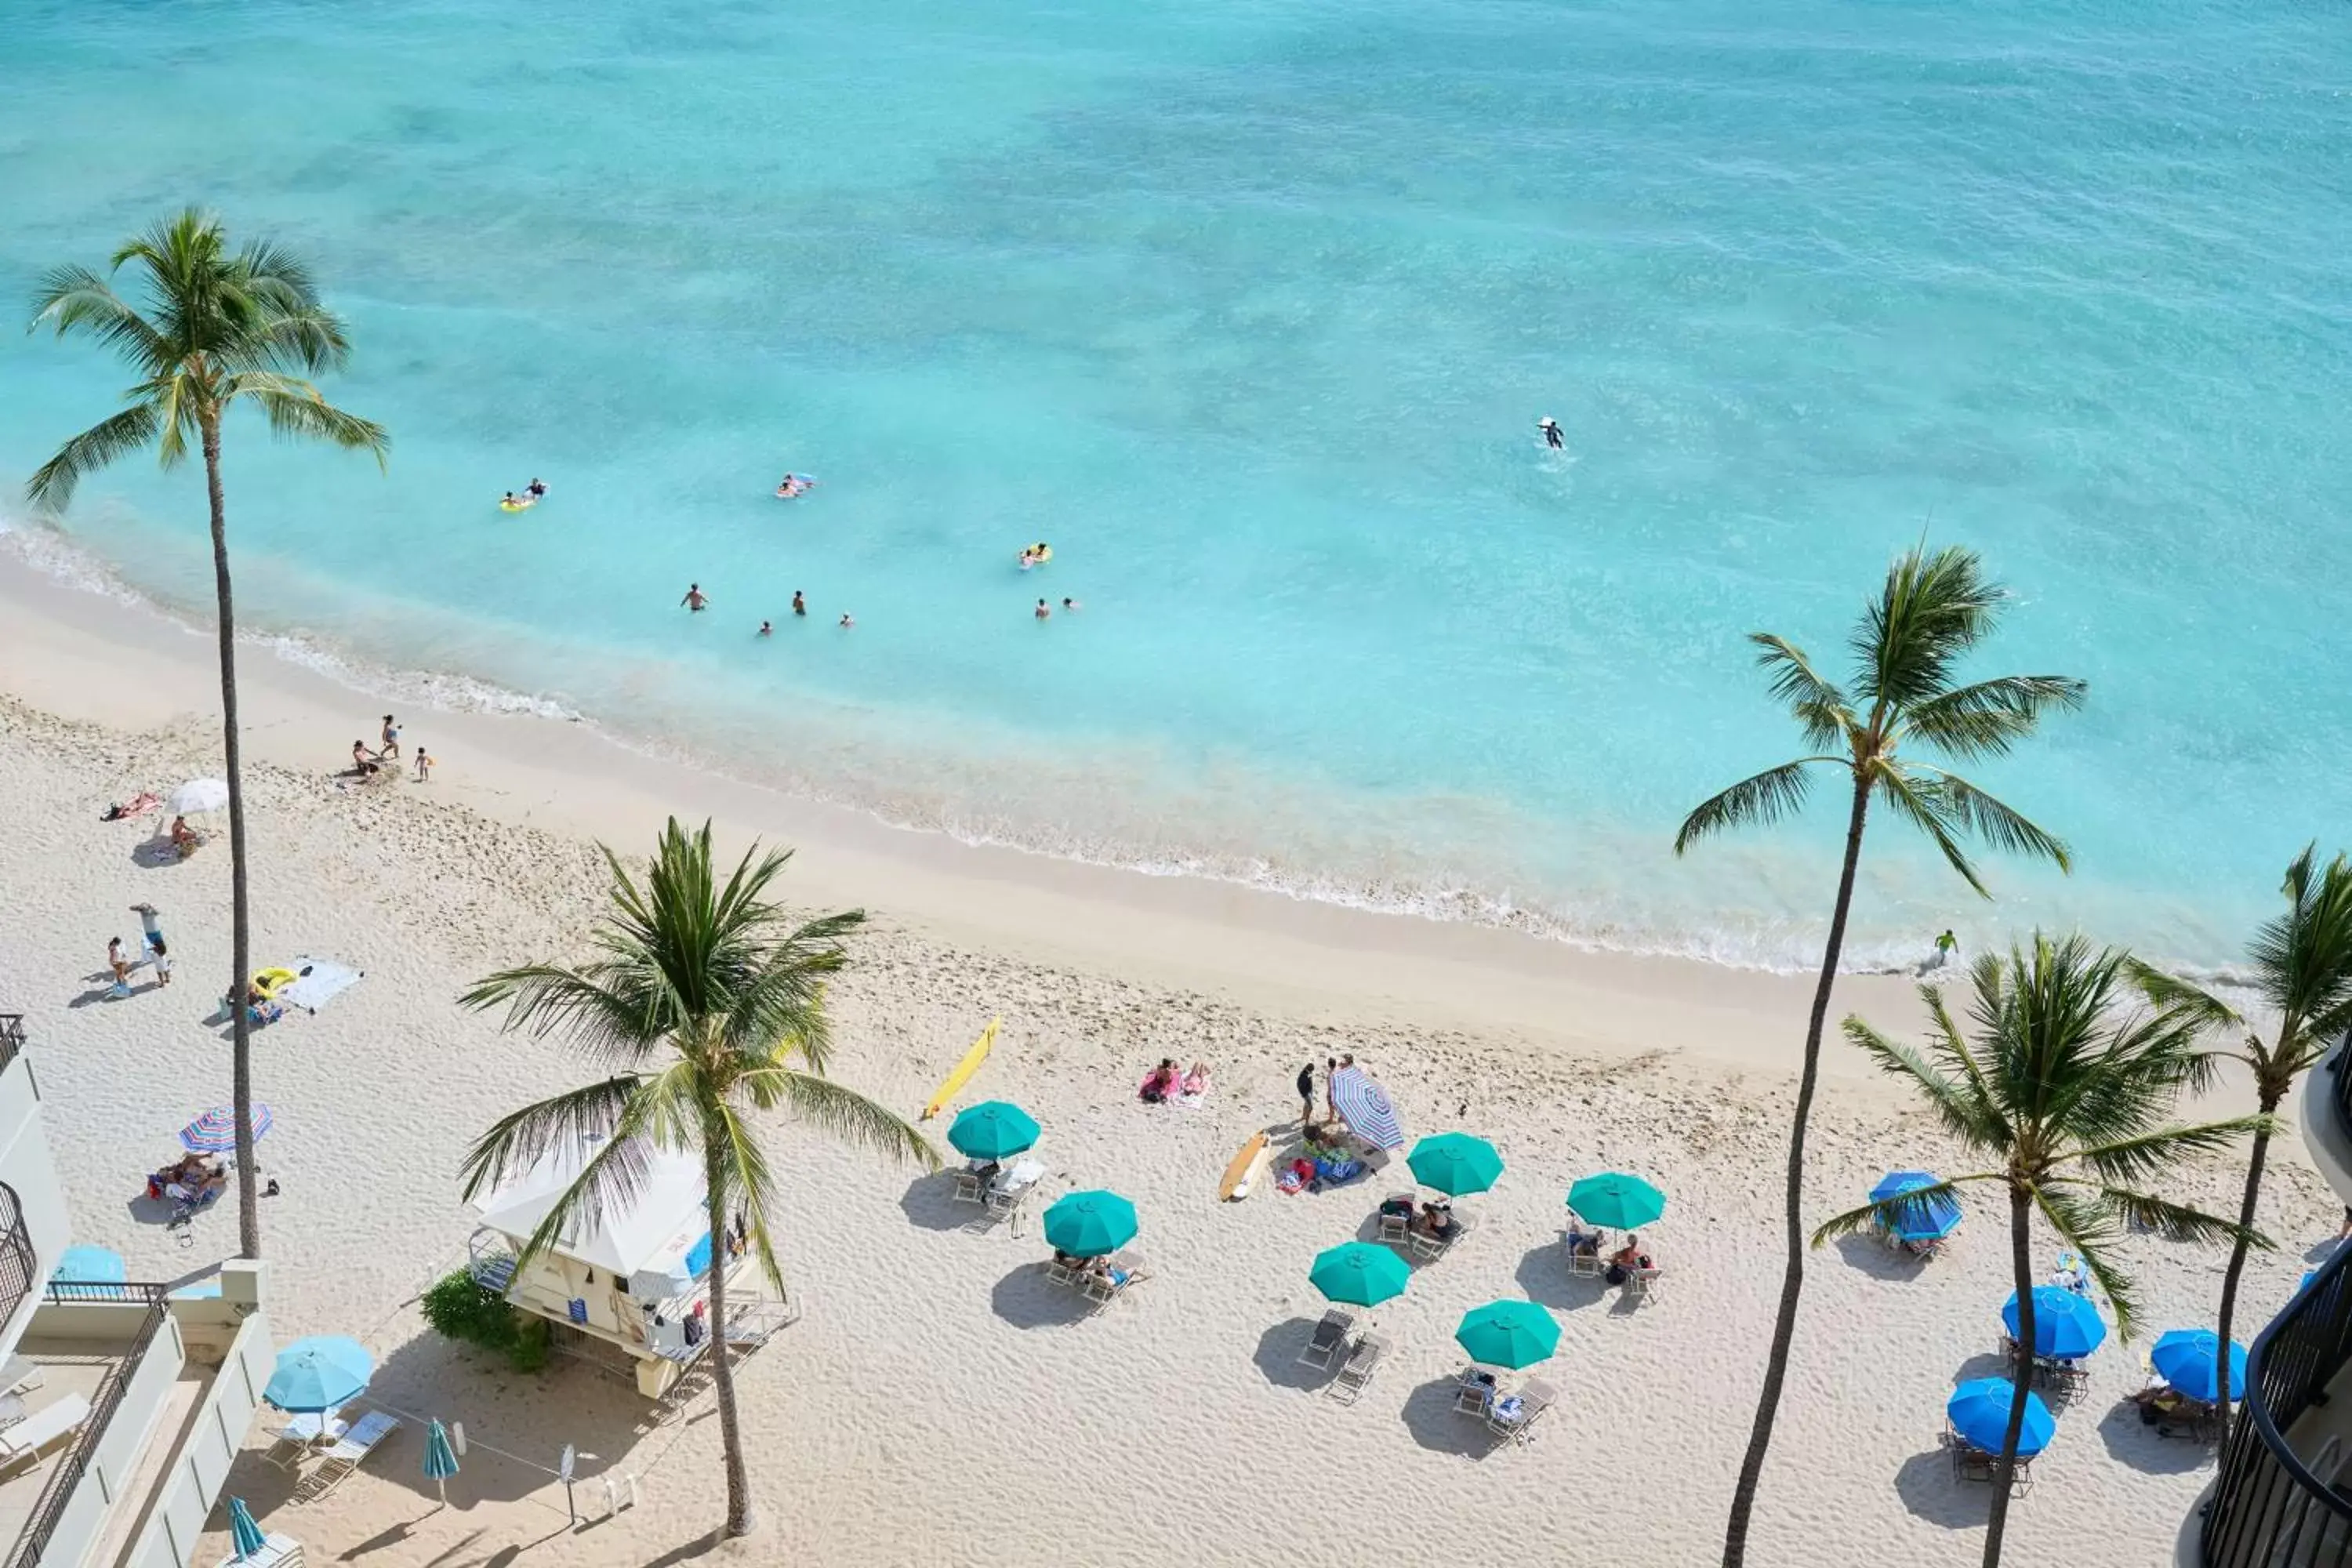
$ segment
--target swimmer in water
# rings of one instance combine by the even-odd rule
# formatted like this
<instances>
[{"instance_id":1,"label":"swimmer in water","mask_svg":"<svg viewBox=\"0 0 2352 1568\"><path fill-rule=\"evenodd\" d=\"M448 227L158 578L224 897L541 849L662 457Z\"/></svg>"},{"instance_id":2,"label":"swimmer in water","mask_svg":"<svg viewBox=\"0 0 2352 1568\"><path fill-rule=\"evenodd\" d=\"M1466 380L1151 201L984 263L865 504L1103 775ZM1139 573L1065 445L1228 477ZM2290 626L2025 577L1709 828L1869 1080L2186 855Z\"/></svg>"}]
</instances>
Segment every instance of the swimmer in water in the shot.
<instances>
[{"instance_id":1,"label":"swimmer in water","mask_svg":"<svg viewBox=\"0 0 2352 1568\"><path fill-rule=\"evenodd\" d=\"M796 499L812 488L815 481L808 477L787 472L774 493L780 499Z\"/></svg>"},{"instance_id":2,"label":"swimmer in water","mask_svg":"<svg viewBox=\"0 0 2352 1568\"><path fill-rule=\"evenodd\" d=\"M512 490L506 491L502 498L501 505L509 509L519 509L523 503Z\"/></svg>"},{"instance_id":3,"label":"swimmer in water","mask_svg":"<svg viewBox=\"0 0 2352 1568\"><path fill-rule=\"evenodd\" d=\"M699 613L707 607L708 600L699 588L698 584L690 584L688 591L680 602L693 613Z\"/></svg>"},{"instance_id":4,"label":"swimmer in water","mask_svg":"<svg viewBox=\"0 0 2352 1568\"><path fill-rule=\"evenodd\" d=\"M855 623L851 615L845 613L841 616L838 626L842 628L846 629L854 627Z\"/></svg>"},{"instance_id":5,"label":"swimmer in water","mask_svg":"<svg viewBox=\"0 0 2352 1568\"><path fill-rule=\"evenodd\" d=\"M548 487L535 476L528 484L526 493L534 500L544 498L548 492Z\"/></svg>"},{"instance_id":6,"label":"swimmer in water","mask_svg":"<svg viewBox=\"0 0 2352 1568\"><path fill-rule=\"evenodd\" d=\"M1035 619L1042 622L1049 618L1052 612L1045 599L1040 598L1037 602L1034 614Z\"/></svg>"},{"instance_id":7,"label":"swimmer in water","mask_svg":"<svg viewBox=\"0 0 2352 1568\"><path fill-rule=\"evenodd\" d=\"M805 617L807 614L804 598L801 590L795 590L792 602L792 612L795 616Z\"/></svg>"},{"instance_id":8,"label":"swimmer in water","mask_svg":"<svg viewBox=\"0 0 2352 1568\"><path fill-rule=\"evenodd\" d=\"M1547 416L1539 420L1539 428L1543 434L1549 447L1555 449L1564 449L1564 440L1562 431L1553 417Z\"/></svg>"},{"instance_id":9,"label":"swimmer in water","mask_svg":"<svg viewBox=\"0 0 2352 1568\"><path fill-rule=\"evenodd\" d=\"M1071 597L1066 596L1061 602L1063 610L1067 613L1075 613L1082 607L1077 601Z\"/></svg>"},{"instance_id":10,"label":"swimmer in water","mask_svg":"<svg viewBox=\"0 0 2352 1568\"><path fill-rule=\"evenodd\" d=\"M760 637L769 637L773 630L771 622L763 620L755 635Z\"/></svg>"}]
</instances>

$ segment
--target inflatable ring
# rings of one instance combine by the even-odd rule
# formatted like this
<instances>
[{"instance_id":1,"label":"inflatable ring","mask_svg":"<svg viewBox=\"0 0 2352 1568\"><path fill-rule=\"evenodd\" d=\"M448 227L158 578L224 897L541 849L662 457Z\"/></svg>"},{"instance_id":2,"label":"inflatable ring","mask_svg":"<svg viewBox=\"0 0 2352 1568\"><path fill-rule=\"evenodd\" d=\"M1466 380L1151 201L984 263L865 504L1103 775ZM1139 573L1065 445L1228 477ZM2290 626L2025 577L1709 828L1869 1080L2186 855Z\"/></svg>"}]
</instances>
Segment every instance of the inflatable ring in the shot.
<instances>
[{"instance_id":1,"label":"inflatable ring","mask_svg":"<svg viewBox=\"0 0 2352 1568\"><path fill-rule=\"evenodd\" d=\"M499 510L510 513L515 513L527 510L534 503L530 501L509 502L503 500L499 504Z\"/></svg>"},{"instance_id":2,"label":"inflatable ring","mask_svg":"<svg viewBox=\"0 0 2352 1568\"><path fill-rule=\"evenodd\" d=\"M281 967L271 967L257 972L252 978L252 986L266 997L273 998L277 991L299 978L295 971Z\"/></svg>"}]
</instances>

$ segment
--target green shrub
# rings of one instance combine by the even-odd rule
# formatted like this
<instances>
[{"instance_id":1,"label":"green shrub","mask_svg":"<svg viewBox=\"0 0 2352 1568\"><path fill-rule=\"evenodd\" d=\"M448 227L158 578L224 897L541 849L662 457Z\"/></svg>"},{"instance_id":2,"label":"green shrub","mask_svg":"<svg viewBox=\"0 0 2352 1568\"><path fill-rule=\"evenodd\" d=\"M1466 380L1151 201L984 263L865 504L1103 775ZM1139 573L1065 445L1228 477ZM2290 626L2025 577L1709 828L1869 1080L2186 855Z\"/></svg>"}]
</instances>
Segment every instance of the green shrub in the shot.
<instances>
[{"instance_id":1,"label":"green shrub","mask_svg":"<svg viewBox=\"0 0 2352 1568\"><path fill-rule=\"evenodd\" d=\"M421 1301L422 1313L429 1327L446 1337L502 1353L517 1371L535 1371L545 1364L549 1352L548 1324L541 1319L521 1312L476 1281L468 1271L462 1268L441 1279L425 1292Z\"/></svg>"},{"instance_id":2,"label":"green shrub","mask_svg":"<svg viewBox=\"0 0 2352 1568\"><path fill-rule=\"evenodd\" d=\"M546 1320L534 1315L518 1312L509 1306L509 1310L516 1320L512 1336L506 1352L509 1364L516 1372L535 1373L543 1368L551 1353L551 1325Z\"/></svg>"}]
</instances>

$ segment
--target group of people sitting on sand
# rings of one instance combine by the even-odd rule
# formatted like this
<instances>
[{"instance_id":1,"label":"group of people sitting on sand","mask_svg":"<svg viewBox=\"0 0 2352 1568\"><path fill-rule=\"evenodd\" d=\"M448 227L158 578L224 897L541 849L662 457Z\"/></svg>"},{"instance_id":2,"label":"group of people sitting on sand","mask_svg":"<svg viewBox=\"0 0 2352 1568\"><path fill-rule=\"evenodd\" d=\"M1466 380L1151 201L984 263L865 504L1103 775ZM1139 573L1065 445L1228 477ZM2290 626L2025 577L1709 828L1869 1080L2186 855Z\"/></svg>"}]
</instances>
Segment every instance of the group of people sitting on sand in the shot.
<instances>
[{"instance_id":1,"label":"group of people sitting on sand","mask_svg":"<svg viewBox=\"0 0 2352 1568\"><path fill-rule=\"evenodd\" d=\"M1398 1194L1382 1201L1379 1212L1383 1219L1404 1219L1408 1233L1424 1236L1442 1244L1450 1242L1463 1230L1462 1223L1454 1215L1450 1200L1443 1198L1416 1204L1412 1194Z\"/></svg>"},{"instance_id":2,"label":"group of people sitting on sand","mask_svg":"<svg viewBox=\"0 0 2352 1568\"><path fill-rule=\"evenodd\" d=\"M1607 1284L1622 1285L1633 1276L1654 1273L1657 1268L1652 1257L1643 1247L1638 1234L1628 1232L1624 1245L1610 1254L1603 1278ZM1572 1256L1590 1258L1598 1258L1604 1236L1598 1230L1588 1233L1572 1226L1567 1236L1567 1244Z\"/></svg>"},{"instance_id":3,"label":"group of people sitting on sand","mask_svg":"<svg viewBox=\"0 0 2352 1568\"><path fill-rule=\"evenodd\" d=\"M1129 1271L1114 1263L1111 1258L1105 1256L1084 1258L1055 1248L1052 1256L1056 1265L1070 1271L1081 1284L1090 1279L1107 1281L1115 1288L1125 1286L1129 1278Z\"/></svg>"},{"instance_id":4,"label":"group of people sitting on sand","mask_svg":"<svg viewBox=\"0 0 2352 1568\"><path fill-rule=\"evenodd\" d=\"M1159 1064L1146 1075L1139 1089L1139 1098L1146 1103L1195 1103L1206 1094L1210 1086L1210 1068L1204 1060L1196 1060L1189 1070L1180 1070L1172 1058L1162 1058Z\"/></svg>"},{"instance_id":5,"label":"group of people sitting on sand","mask_svg":"<svg viewBox=\"0 0 2352 1568\"><path fill-rule=\"evenodd\" d=\"M208 1161L202 1155L191 1152L174 1163L152 1173L147 1182L148 1194L154 1198L167 1198L188 1206L197 1206L217 1196L228 1185L227 1165Z\"/></svg>"}]
</instances>

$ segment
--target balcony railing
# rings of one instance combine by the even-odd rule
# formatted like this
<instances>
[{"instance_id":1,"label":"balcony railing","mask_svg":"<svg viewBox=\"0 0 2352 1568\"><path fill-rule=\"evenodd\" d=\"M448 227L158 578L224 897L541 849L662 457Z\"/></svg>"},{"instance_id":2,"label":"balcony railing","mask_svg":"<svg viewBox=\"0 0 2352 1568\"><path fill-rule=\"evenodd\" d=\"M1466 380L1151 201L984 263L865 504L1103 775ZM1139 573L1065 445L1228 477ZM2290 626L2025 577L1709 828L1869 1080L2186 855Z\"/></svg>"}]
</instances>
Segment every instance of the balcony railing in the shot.
<instances>
[{"instance_id":1,"label":"balcony railing","mask_svg":"<svg viewBox=\"0 0 2352 1568\"><path fill-rule=\"evenodd\" d=\"M131 1340L112 1361L89 1400L89 1411L69 1451L46 1483L24 1529L5 1560L5 1568L38 1568L51 1538L86 1474L99 1443L127 1393L131 1377L160 1331L167 1314L169 1285L143 1283L51 1286L47 1300L78 1305L93 1301L145 1304L147 1310Z\"/></svg>"},{"instance_id":2,"label":"balcony railing","mask_svg":"<svg viewBox=\"0 0 2352 1568\"><path fill-rule=\"evenodd\" d=\"M2352 1468L2352 1452L2332 1436L2307 1458L2285 1436L2307 1413L2326 1403L2328 1384L2352 1358L2352 1250L2339 1249L2255 1340L2249 1355L2246 1391L2222 1455L2216 1489L2199 1529L2203 1568L2352 1568L2352 1500L2337 1489L2337 1473Z\"/></svg>"},{"instance_id":3,"label":"balcony railing","mask_svg":"<svg viewBox=\"0 0 2352 1568\"><path fill-rule=\"evenodd\" d=\"M14 1188L0 1182L0 1325L12 1320L19 1307L38 1287L38 1259L25 1220L20 1201Z\"/></svg>"},{"instance_id":4,"label":"balcony railing","mask_svg":"<svg viewBox=\"0 0 2352 1568\"><path fill-rule=\"evenodd\" d=\"M23 1050L26 1043L22 1015L0 1014L0 1070L5 1070Z\"/></svg>"}]
</instances>

